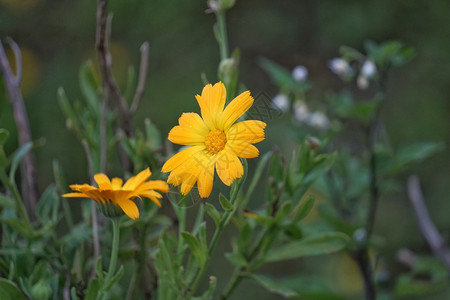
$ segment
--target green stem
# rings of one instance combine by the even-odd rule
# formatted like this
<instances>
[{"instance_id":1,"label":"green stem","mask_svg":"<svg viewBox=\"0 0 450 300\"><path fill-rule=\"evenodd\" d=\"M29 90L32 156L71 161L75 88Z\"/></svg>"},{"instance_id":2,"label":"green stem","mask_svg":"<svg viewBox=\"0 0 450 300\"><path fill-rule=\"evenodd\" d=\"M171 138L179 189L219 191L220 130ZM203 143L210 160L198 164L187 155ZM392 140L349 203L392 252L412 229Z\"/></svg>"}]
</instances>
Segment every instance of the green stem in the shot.
<instances>
[{"instance_id":1,"label":"green stem","mask_svg":"<svg viewBox=\"0 0 450 300\"><path fill-rule=\"evenodd\" d=\"M239 283L242 278L241 274L242 268L235 268L231 277L228 283L225 288L223 293L221 294L219 299L223 300L228 298L232 293Z\"/></svg>"},{"instance_id":2,"label":"green stem","mask_svg":"<svg viewBox=\"0 0 450 300\"><path fill-rule=\"evenodd\" d=\"M28 215L26 211L19 192L15 184L12 183L9 179L4 169L0 169L0 179L6 187L12 194L15 200L16 204L16 208L19 215L19 216L27 222L27 224L31 226L30 220Z\"/></svg>"},{"instance_id":3,"label":"green stem","mask_svg":"<svg viewBox=\"0 0 450 300\"><path fill-rule=\"evenodd\" d=\"M113 237L111 255L108 271L107 275L104 282L104 287L109 285L109 283L114 275L116 267L118 255L119 246L120 234L120 219L118 218L111 218L111 220L113 228Z\"/></svg>"},{"instance_id":4,"label":"green stem","mask_svg":"<svg viewBox=\"0 0 450 300\"><path fill-rule=\"evenodd\" d=\"M227 59L229 57L228 50L228 39L227 35L226 22L225 13L224 11L220 11L216 13L217 23L219 35L219 42L220 50L221 60Z\"/></svg>"},{"instance_id":5,"label":"green stem","mask_svg":"<svg viewBox=\"0 0 450 300\"><path fill-rule=\"evenodd\" d=\"M200 269L196 276L188 293L185 299L189 299L193 295L197 289L205 273L210 261L212 255L215 249L218 240L224 229L231 219L236 209L235 209L230 212L225 212L222 217L218 227L216 229L211 240L208 250L208 256L205 263ZM238 194L238 190L233 193L231 193L230 202L234 205Z\"/></svg>"}]
</instances>

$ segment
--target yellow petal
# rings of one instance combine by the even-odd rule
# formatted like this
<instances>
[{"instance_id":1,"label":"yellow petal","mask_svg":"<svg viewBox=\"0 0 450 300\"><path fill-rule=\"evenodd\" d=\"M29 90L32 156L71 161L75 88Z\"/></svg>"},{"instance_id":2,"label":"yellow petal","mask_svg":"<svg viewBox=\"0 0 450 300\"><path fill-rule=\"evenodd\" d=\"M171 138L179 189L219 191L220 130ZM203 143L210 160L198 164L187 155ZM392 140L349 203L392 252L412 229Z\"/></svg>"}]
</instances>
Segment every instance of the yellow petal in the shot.
<instances>
[{"instance_id":1,"label":"yellow petal","mask_svg":"<svg viewBox=\"0 0 450 300\"><path fill-rule=\"evenodd\" d=\"M116 178L118 177L111 179L111 183L113 190L118 190L122 187L123 181L121 178Z\"/></svg>"},{"instance_id":2,"label":"yellow petal","mask_svg":"<svg viewBox=\"0 0 450 300\"><path fill-rule=\"evenodd\" d=\"M129 190L133 190L135 189L144 182L151 176L151 172L149 168L147 168L142 171L135 176L127 180L122 188L122 189Z\"/></svg>"},{"instance_id":3,"label":"yellow petal","mask_svg":"<svg viewBox=\"0 0 450 300\"><path fill-rule=\"evenodd\" d=\"M207 126L210 130L217 128L217 121L223 110L225 104L226 98L226 90L224 85L222 82L218 82L213 87L210 83L203 88L201 96L196 94L196 98L201 110L202 117L205 122Z\"/></svg>"},{"instance_id":4,"label":"yellow petal","mask_svg":"<svg viewBox=\"0 0 450 300\"><path fill-rule=\"evenodd\" d=\"M156 190L167 193L169 191L169 187L167 183L165 181L161 180L152 180L146 182L139 187L139 190L142 191L152 190ZM140 194L140 192L137 193Z\"/></svg>"},{"instance_id":5,"label":"yellow petal","mask_svg":"<svg viewBox=\"0 0 450 300\"><path fill-rule=\"evenodd\" d=\"M147 191L140 194L143 197L149 198L152 201L157 205L160 207L161 207L161 204L158 198L162 198L162 195L154 191Z\"/></svg>"},{"instance_id":6,"label":"yellow petal","mask_svg":"<svg viewBox=\"0 0 450 300\"><path fill-rule=\"evenodd\" d=\"M116 204L120 206L120 207L124 212L127 216L134 220L138 218L139 216L139 211L135 203L131 200L123 200L125 201L120 201L114 204Z\"/></svg>"},{"instance_id":7,"label":"yellow petal","mask_svg":"<svg viewBox=\"0 0 450 300\"><path fill-rule=\"evenodd\" d=\"M90 185L86 184L78 185L80 184L75 184L68 186L73 190L83 192L91 190L94 190L98 188L96 188Z\"/></svg>"},{"instance_id":8,"label":"yellow petal","mask_svg":"<svg viewBox=\"0 0 450 300\"><path fill-rule=\"evenodd\" d=\"M226 147L226 151L227 151L239 157L246 158L254 158L259 156L259 150L253 145L245 141L241 140L230 140L232 141L228 141Z\"/></svg>"},{"instance_id":9,"label":"yellow petal","mask_svg":"<svg viewBox=\"0 0 450 300\"><path fill-rule=\"evenodd\" d=\"M204 121L197 113L183 113L179 119L179 125L182 127L189 128L195 131L199 134L205 136L208 134L209 130Z\"/></svg>"},{"instance_id":10,"label":"yellow petal","mask_svg":"<svg viewBox=\"0 0 450 300\"><path fill-rule=\"evenodd\" d=\"M112 189L111 181L110 180L106 175L102 173L99 173L94 175L94 179L100 189Z\"/></svg>"},{"instance_id":11,"label":"yellow petal","mask_svg":"<svg viewBox=\"0 0 450 300\"><path fill-rule=\"evenodd\" d=\"M62 195L62 197L66 197L67 199L67 197L76 198L88 198L90 197L83 193L66 193Z\"/></svg>"},{"instance_id":12,"label":"yellow petal","mask_svg":"<svg viewBox=\"0 0 450 300\"><path fill-rule=\"evenodd\" d=\"M243 168L242 164L237 156L232 153L228 151L223 151L218 154L217 160L215 165L217 173L222 182L227 185L231 185L234 179L242 177L243 173Z\"/></svg>"},{"instance_id":13,"label":"yellow petal","mask_svg":"<svg viewBox=\"0 0 450 300\"><path fill-rule=\"evenodd\" d=\"M227 132L227 141L234 140L241 140L245 141L249 143L256 143L262 141L265 137L264 128L266 127L266 123L256 120L245 120L247 121L238 122L231 126Z\"/></svg>"},{"instance_id":14,"label":"yellow petal","mask_svg":"<svg viewBox=\"0 0 450 300\"><path fill-rule=\"evenodd\" d=\"M200 173L198 177L198 181L197 184L200 197L205 198L209 197L211 193L213 187L214 173L214 163L208 162L210 163L205 163L205 167L201 169Z\"/></svg>"},{"instance_id":15,"label":"yellow petal","mask_svg":"<svg viewBox=\"0 0 450 300\"><path fill-rule=\"evenodd\" d=\"M252 105L254 101L253 97L250 96L250 92L246 91L239 95L228 104L220 118L220 121L218 125L218 128L225 131L229 129L231 125L249 109Z\"/></svg>"},{"instance_id":16,"label":"yellow petal","mask_svg":"<svg viewBox=\"0 0 450 300\"><path fill-rule=\"evenodd\" d=\"M187 160L191 159L194 154L201 151L205 149L205 146L201 146L197 145L196 146L190 147L183 150L179 152L173 156L164 164L162 168L162 172L167 172L171 171L187 161Z\"/></svg>"},{"instance_id":17,"label":"yellow petal","mask_svg":"<svg viewBox=\"0 0 450 300\"><path fill-rule=\"evenodd\" d=\"M192 145L201 144L203 143L205 139L205 135L199 134L198 130L192 129L194 128L190 128L179 126L174 126L170 131L168 137L168 139L172 142L176 144L183 145Z\"/></svg>"}]
</instances>

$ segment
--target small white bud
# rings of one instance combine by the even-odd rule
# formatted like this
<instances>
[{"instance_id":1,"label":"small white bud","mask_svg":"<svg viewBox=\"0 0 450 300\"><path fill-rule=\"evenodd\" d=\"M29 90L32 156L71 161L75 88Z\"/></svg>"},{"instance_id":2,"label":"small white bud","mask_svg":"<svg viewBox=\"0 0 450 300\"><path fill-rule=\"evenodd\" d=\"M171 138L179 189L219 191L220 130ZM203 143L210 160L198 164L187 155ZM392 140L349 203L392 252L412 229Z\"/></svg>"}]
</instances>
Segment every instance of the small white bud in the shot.
<instances>
[{"instance_id":1,"label":"small white bud","mask_svg":"<svg viewBox=\"0 0 450 300\"><path fill-rule=\"evenodd\" d=\"M316 111L312 113L311 113L309 117L307 122L308 124L309 125L316 128L324 130L329 128L330 123L326 115L321 112L317 111Z\"/></svg>"},{"instance_id":2,"label":"small white bud","mask_svg":"<svg viewBox=\"0 0 450 300\"><path fill-rule=\"evenodd\" d=\"M357 82L356 82L359 89L364 90L368 88L369 86L369 81L367 77L365 76L360 75L357 79Z\"/></svg>"},{"instance_id":3,"label":"small white bud","mask_svg":"<svg viewBox=\"0 0 450 300\"><path fill-rule=\"evenodd\" d=\"M334 73L340 76L347 76L352 74L353 72L352 67L348 64L349 63L341 58L334 58L328 62L328 66L332 71Z\"/></svg>"},{"instance_id":4,"label":"small white bud","mask_svg":"<svg viewBox=\"0 0 450 300\"><path fill-rule=\"evenodd\" d=\"M307 106L303 101L297 100L294 104L294 116L295 120L301 123L307 121L309 116L309 111Z\"/></svg>"},{"instance_id":5,"label":"small white bud","mask_svg":"<svg viewBox=\"0 0 450 300\"><path fill-rule=\"evenodd\" d=\"M295 81L301 82L306 80L308 76L308 72L307 68L301 65L297 65L292 71L292 76Z\"/></svg>"},{"instance_id":6,"label":"small white bud","mask_svg":"<svg viewBox=\"0 0 450 300\"><path fill-rule=\"evenodd\" d=\"M289 109L290 105L289 100L287 96L283 94L277 94L272 100L272 105L283 112L287 112Z\"/></svg>"},{"instance_id":7,"label":"small white bud","mask_svg":"<svg viewBox=\"0 0 450 300\"><path fill-rule=\"evenodd\" d=\"M366 60L363 64L361 68L361 73L364 77L371 78L376 74L377 70L376 66L373 61L369 60Z\"/></svg>"}]
</instances>

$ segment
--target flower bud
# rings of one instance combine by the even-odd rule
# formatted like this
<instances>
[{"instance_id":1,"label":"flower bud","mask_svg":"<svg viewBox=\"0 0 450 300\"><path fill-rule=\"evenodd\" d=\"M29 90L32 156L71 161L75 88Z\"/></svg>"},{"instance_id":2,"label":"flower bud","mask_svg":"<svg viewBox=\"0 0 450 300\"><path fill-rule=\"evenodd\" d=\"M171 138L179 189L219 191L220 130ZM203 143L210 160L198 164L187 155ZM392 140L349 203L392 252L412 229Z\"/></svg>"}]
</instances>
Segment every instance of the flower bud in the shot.
<instances>
[{"instance_id":1,"label":"flower bud","mask_svg":"<svg viewBox=\"0 0 450 300\"><path fill-rule=\"evenodd\" d=\"M307 121L309 116L309 111L307 105L302 101L299 100L294 103L294 116L295 120L301 123Z\"/></svg>"},{"instance_id":2,"label":"flower bud","mask_svg":"<svg viewBox=\"0 0 450 300\"><path fill-rule=\"evenodd\" d=\"M359 89L364 90L368 88L369 86L369 81L367 77L365 76L359 75L357 79L356 83Z\"/></svg>"},{"instance_id":3,"label":"flower bud","mask_svg":"<svg viewBox=\"0 0 450 300\"><path fill-rule=\"evenodd\" d=\"M292 71L292 76L295 81L300 82L304 81L306 80L308 76L308 72L307 68L301 65L297 65Z\"/></svg>"},{"instance_id":4,"label":"flower bud","mask_svg":"<svg viewBox=\"0 0 450 300\"><path fill-rule=\"evenodd\" d=\"M208 0L207 3L208 6L211 11L214 12L225 11L229 9L233 6L234 6L236 0Z\"/></svg>"},{"instance_id":5,"label":"flower bud","mask_svg":"<svg viewBox=\"0 0 450 300\"><path fill-rule=\"evenodd\" d=\"M307 123L311 126L319 129L324 130L329 128L330 123L326 115L321 112L317 111L311 113L308 119Z\"/></svg>"},{"instance_id":6,"label":"flower bud","mask_svg":"<svg viewBox=\"0 0 450 300\"><path fill-rule=\"evenodd\" d=\"M331 70L331 71L339 76L349 76L353 74L353 70L347 61L346 61L341 58L334 58L328 62L328 66Z\"/></svg>"},{"instance_id":7,"label":"flower bud","mask_svg":"<svg viewBox=\"0 0 450 300\"><path fill-rule=\"evenodd\" d=\"M373 61L369 60L366 60L363 64L360 71L361 75L367 78L371 78L376 74L377 70L376 66Z\"/></svg>"},{"instance_id":8,"label":"flower bud","mask_svg":"<svg viewBox=\"0 0 450 300\"><path fill-rule=\"evenodd\" d=\"M283 94L277 94L272 100L272 105L283 112L287 112L289 110L290 106L289 100L287 96Z\"/></svg>"}]
</instances>

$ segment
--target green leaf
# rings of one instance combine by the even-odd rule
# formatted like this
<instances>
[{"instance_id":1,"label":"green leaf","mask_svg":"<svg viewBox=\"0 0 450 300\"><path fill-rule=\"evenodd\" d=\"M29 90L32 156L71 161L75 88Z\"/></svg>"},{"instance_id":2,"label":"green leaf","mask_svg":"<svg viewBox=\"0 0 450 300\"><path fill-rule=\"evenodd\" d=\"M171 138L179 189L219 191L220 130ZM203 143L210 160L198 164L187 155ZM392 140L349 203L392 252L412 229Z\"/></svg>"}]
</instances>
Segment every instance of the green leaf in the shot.
<instances>
[{"instance_id":1,"label":"green leaf","mask_svg":"<svg viewBox=\"0 0 450 300\"><path fill-rule=\"evenodd\" d=\"M96 300L100 289L100 284L97 278L94 278L90 280L85 296L84 300Z\"/></svg>"},{"instance_id":2,"label":"green leaf","mask_svg":"<svg viewBox=\"0 0 450 300\"><path fill-rule=\"evenodd\" d=\"M146 118L144 122L145 126L145 130L146 136L151 142L152 149L154 149L158 148L162 146L162 141L161 134L158 128L153 124L149 118Z\"/></svg>"},{"instance_id":3,"label":"green leaf","mask_svg":"<svg viewBox=\"0 0 450 300\"><path fill-rule=\"evenodd\" d=\"M423 142L406 146L400 149L395 155L392 161L386 165L384 172L387 175L393 175L403 170L412 164L419 162L444 149L443 143L429 142Z\"/></svg>"},{"instance_id":4,"label":"green leaf","mask_svg":"<svg viewBox=\"0 0 450 300\"><path fill-rule=\"evenodd\" d=\"M0 278L0 299L22 300L26 300L26 298L24 295L16 285L15 283L11 281L4 278Z\"/></svg>"},{"instance_id":5,"label":"green leaf","mask_svg":"<svg viewBox=\"0 0 450 300\"><path fill-rule=\"evenodd\" d=\"M230 253L226 253L225 256L234 266L238 268L247 266L248 263L244 256L241 253L237 252L234 252Z\"/></svg>"},{"instance_id":6,"label":"green leaf","mask_svg":"<svg viewBox=\"0 0 450 300\"><path fill-rule=\"evenodd\" d=\"M217 228L218 225L219 227L221 216L220 212L211 204L206 202L205 204L205 208L206 212L213 220Z\"/></svg>"},{"instance_id":7,"label":"green leaf","mask_svg":"<svg viewBox=\"0 0 450 300\"><path fill-rule=\"evenodd\" d=\"M98 279L100 283L101 284L102 284L104 276L104 274L102 264L102 259L100 256L97 260L96 265L96 270Z\"/></svg>"},{"instance_id":8,"label":"green leaf","mask_svg":"<svg viewBox=\"0 0 450 300\"><path fill-rule=\"evenodd\" d=\"M324 233L306 237L301 240L290 242L281 246L272 248L267 254L265 258L265 262L272 262L303 257L306 256L310 256L334 253L343 249L347 246L350 240L346 234L334 232Z\"/></svg>"},{"instance_id":9,"label":"green leaf","mask_svg":"<svg viewBox=\"0 0 450 300\"><path fill-rule=\"evenodd\" d=\"M232 203L222 194L220 194L219 197L219 201L222 207L225 211L229 212L233 211L234 207Z\"/></svg>"},{"instance_id":10,"label":"green leaf","mask_svg":"<svg viewBox=\"0 0 450 300\"><path fill-rule=\"evenodd\" d=\"M122 264L119 269L115 275L113 276L109 282L105 282L105 287L103 288L107 291L111 289L110 288L118 282L123 275L124 273L124 268Z\"/></svg>"},{"instance_id":11,"label":"green leaf","mask_svg":"<svg viewBox=\"0 0 450 300\"><path fill-rule=\"evenodd\" d=\"M6 195L0 194L0 207L5 208L10 208L15 209L15 201L11 198L7 196Z\"/></svg>"},{"instance_id":12,"label":"green leaf","mask_svg":"<svg viewBox=\"0 0 450 300\"><path fill-rule=\"evenodd\" d=\"M3 145L0 145L0 168L5 168L7 165L8 167L9 161L7 157L5 151L4 153Z\"/></svg>"},{"instance_id":13,"label":"green leaf","mask_svg":"<svg viewBox=\"0 0 450 300\"><path fill-rule=\"evenodd\" d=\"M34 236L34 232L33 228L29 225L29 223L21 219L17 218L1 218L0 221L3 222L7 223L12 229L27 238L28 238L32 239Z\"/></svg>"},{"instance_id":14,"label":"green leaf","mask_svg":"<svg viewBox=\"0 0 450 300\"><path fill-rule=\"evenodd\" d=\"M58 214L60 199L56 192L55 184L50 184L47 188L42 195L38 203L37 208L37 215L42 224L46 224L50 221L56 223L58 218Z\"/></svg>"},{"instance_id":15,"label":"green leaf","mask_svg":"<svg viewBox=\"0 0 450 300\"><path fill-rule=\"evenodd\" d=\"M78 120L77 116L68 99L63 88L59 87L57 92L58 100L61 109L65 115L67 119L67 122L69 122L71 127L76 134L79 139L81 140L86 136L91 146L93 144L89 137L91 136L83 134L83 130Z\"/></svg>"},{"instance_id":16,"label":"green leaf","mask_svg":"<svg viewBox=\"0 0 450 300\"><path fill-rule=\"evenodd\" d=\"M293 219L294 219L294 223L296 223L300 221L307 216L313 207L315 202L314 198L310 196L296 209L295 215Z\"/></svg>"},{"instance_id":17,"label":"green leaf","mask_svg":"<svg viewBox=\"0 0 450 300\"><path fill-rule=\"evenodd\" d=\"M250 278L270 292L273 293L280 295L283 297L288 298L296 298L298 297L298 293L289 287L283 286L278 282L276 282L270 278L266 276L254 274L251 274L247 276Z\"/></svg>"},{"instance_id":18,"label":"green leaf","mask_svg":"<svg viewBox=\"0 0 450 300\"><path fill-rule=\"evenodd\" d=\"M0 128L0 145L4 145L4 144L8 138L9 136L9 131L3 128Z\"/></svg>"},{"instance_id":19,"label":"green leaf","mask_svg":"<svg viewBox=\"0 0 450 300\"><path fill-rule=\"evenodd\" d=\"M202 267L206 261L206 258L208 254L206 248L202 247L200 243L195 236L188 232L181 232L183 239L189 247L191 251L199 266Z\"/></svg>"},{"instance_id":20,"label":"green leaf","mask_svg":"<svg viewBox=\"0 0 450 300\"><path fill-rule=\"evenodd\" d=\"M10 175L10 179L13 178L14 178L15 174L16 171L19 165L19 164L26 155L32 148L33 145L32 142L28 142L17 149L13 155L11 167L9 177Z\"/></svg>"},{"instance_id":21,"label":"green leaf","mask_svg":"<svg viewBox=\"0 0 450 300\"><path fill-rule=\"evenodd\" d=\"M91 108L96 115L100 115L100 103L98 95L98 89L99 87L94 75L92 68L92 62L88 62L83 64L80 70L79 75L80 87L83 94L85 98L87 103Z\"/></svg>"}]
</instances>

